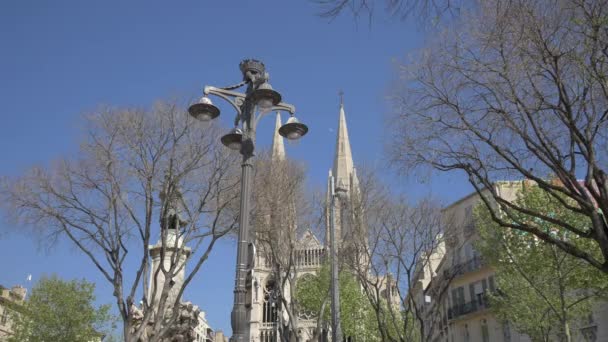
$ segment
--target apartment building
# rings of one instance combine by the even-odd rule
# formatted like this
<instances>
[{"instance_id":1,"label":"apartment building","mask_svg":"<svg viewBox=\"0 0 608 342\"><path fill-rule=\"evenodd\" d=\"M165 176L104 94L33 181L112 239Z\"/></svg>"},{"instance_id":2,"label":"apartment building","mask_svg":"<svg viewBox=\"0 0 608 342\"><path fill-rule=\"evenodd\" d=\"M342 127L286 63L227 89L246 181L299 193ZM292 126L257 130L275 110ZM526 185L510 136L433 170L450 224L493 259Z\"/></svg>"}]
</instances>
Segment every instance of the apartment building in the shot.
<instances>
[{"instance_id":1,"label":"apartment building","mask_svg":"<svg viewBox=\"0 0 608 342\"><path fill-rule=\"evenodd\" d=\"M473 218L473 208L481 201L477 193L472 193L444 208L442 214L442 219L447 223L440 246L428 257L429 262L425 266L418 268L410 295L415 296L420 311L425 319L425 334L431 341L462 342L522 342L529 341L528 337L513 330L509 325L498 322L490 310L485 294L496 289L494 270L486 264L474 247L475 241L478 237ZM503 197L514 199L521 182L502 182L495 184Z\"/></svg>"},{"instance_id":2,"label":"apartment building","mask_svg":"<svg viewBox=\"0 0 608 342\"><path fill-rule=\"evenodd\" d=\"M208 323L206 318L206 314L203 310L198 315L198 323L195 329L195 342L213 342L215 334L213 330ZM222 342L224 341L219 341Z\"/></svg>"},{"instance_id":3,"label":"apartment building","mask_svg":"<svg viewBox=\"0 0 608 342\"><path fill-rule=\"evenodd\" d=\"M424 265L417 268L409 295L414 297L425 322L425 334L428 340L440 342L521 342L531 341L529 337L516 331L507 323L500 323L493 314L485 294L496 290L495 270L487 264L475 249L474 244L479 237L473 218L473 209L481 200L477 193L472 193L444 208L442 214L443 221L448 223L435 251L421 259L428 260ZM590 317L582 317L579 321L574 323L573 341L608 341L608 305L603 303L596 306ZM496 182L495 189L506 200L514 200L522 185L521 180L511 182Z\"/></svg>"}]
</instances>

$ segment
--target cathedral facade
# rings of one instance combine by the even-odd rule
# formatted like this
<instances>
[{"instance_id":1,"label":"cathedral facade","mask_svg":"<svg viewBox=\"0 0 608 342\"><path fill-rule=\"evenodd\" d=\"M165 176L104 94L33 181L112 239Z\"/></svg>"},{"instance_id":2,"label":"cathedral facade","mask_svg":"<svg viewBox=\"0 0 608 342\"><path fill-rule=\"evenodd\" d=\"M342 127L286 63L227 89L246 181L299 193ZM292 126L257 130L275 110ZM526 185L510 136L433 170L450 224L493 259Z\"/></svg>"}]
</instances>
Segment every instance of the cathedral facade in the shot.
<instances>
[{"instance_id":1,"label":"cathedral facade","mask_svg":"<svg viewBox=\"0 0 608 342\"><path fill-rule=\"evenodd\" d=\"M325 262L326 256L329 256L330 216L326 213L325 226L325 244L320 241L310 229L301 232L299 237L295 237L295 250L291 255L294 270L291 274L295 281L278 281L282 278L276 274L282 272L265 250L262 241L255 241L256 248L254 265L251 277L251 286L249 299L250 341L262 342L279 341L279 336L281 332L281 325L286 326L288 320L297 319L297 333L301 341L307 341L315 339L315 331L317 331L317 318L303 315L292 317L282 303L289 302L294 291L290 291L289 287L296 283L298 278L317 273ZM329 172L326 204L328 209L331 202L330 196L329 180L333 178L336 187L343 190L344 195L334 200L334 222L336 241L341 251L360 235L352 230L353 225L346 224L346 206L359 191L359 185L354 165L346 122L344 107L342 102L340 106L335 152L333 165ZM281 124L279 115L277 114L276 127L271 150L273 160L285 158L283 139L277 132ZM296 229L285 229L295 235ZM278 286L282 286L281 291L276 290ZM280 300L277 296L284 296Z\"/></svg>"}]
</instances>

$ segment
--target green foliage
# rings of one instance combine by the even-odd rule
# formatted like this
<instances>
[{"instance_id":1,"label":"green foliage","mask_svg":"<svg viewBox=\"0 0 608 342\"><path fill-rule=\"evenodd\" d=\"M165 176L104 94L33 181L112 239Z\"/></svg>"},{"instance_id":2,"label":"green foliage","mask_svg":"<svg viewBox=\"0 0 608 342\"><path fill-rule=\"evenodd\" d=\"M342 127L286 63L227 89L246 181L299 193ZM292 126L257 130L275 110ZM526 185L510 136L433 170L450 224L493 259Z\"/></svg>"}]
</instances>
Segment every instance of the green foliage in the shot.
<instances>
[{"instance_id":1,"label":"green foliage","mask_svg":"<svg viewBox=\"0 0 608 342\"><path fill-rule=\"evenodd\" d=\"M502 321L508 321L519 331L527 334L534 340L544 341L550 336L569 335L576 320L587 316L595 299L600 295L605 295L608 287L608 277L580 259L566 253L558 247L546 243L535 236L524 231L502 228L492 220L491 215L485 206L481 205L475 209L475 216L480 236L476 246L486 261L496 269L496 277L499 293L490 296L491 308ZM524 187L516 200L517 204L533 211L542 213L550 218L556 218L582 230L587 230L591 223L588 217L567 209L560 201L537 187ZM581 238L544 220L517 212L508 212L513 224L528 223L547 233L574 244L581 249L600 255L595 243L591 240Z\"/></svg>"},{"instance_id":2,"label":"green foliage","mask_svg":"<svg viewBox=\"0 0 608 342\"><path fill-rule=\"evenodd\" d=\"M404 323L401 331L398 330L396 326L389 330L389 336L401 336L400 340L409 341L422 341L424 340L421 334L420 326L420 322L416 318L414 312L411 310L407 310L401 313L402 317L404 317Z\"/></svg>"},{"instance_id":3,"label":"green foliage","mask_svg":"<svg viewBox=\"0 0 608 342\"><path fill-rule=\"evenodd\" d=\"M56 276L42 278L35 286L18 314L12 316L14 334L9 338L8 342L18 342L22 341L35 342L62 341L81 342L89 342L101 337L102 333L112 328L113 320L109 313L110 305L105 305L95 308L93 303L95 299L94 293L95 285L84 280L63 281Z\"/></svg>"},{"instance_id":4,"label":"green foliage","mask_svg":"<svg viewBox=\"0 0 608 342\"><path fill-rule=\"evenodd\" d=\"M342 271L339 276L340 296L340 310L343 336L354 336L365 341L374 341L379 340L377 322L372 308L366 296L362 293L360 285L355 277L346 271ZM326 302L322 315L324 322L331 322L330 295L330 285L331 275L329 265L324 265L315 276L305 276L298 281L296 292L296 299L301 309L311 315L316 317L321 310L323 303Z\"/></svg>"}]
</instances>

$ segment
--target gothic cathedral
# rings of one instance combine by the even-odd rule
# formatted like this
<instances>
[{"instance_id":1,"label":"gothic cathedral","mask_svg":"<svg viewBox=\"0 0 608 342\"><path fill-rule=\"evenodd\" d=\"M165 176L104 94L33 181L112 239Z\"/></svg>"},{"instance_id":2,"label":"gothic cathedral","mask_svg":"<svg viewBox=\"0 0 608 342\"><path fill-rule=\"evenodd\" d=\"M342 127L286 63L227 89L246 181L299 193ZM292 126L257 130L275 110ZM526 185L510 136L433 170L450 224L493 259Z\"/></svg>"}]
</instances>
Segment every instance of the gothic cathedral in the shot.
<instances>
[{"instance_id":1,"label":"gothic cathedral","mask_svg":"<svg viewBox=\"0 0 608 342\"><path fill-rule=\"evenodd\" d=\"M280 273L284 273L276 267L269 253L264 253L263 241L255 241L256 248L254 265L250 280L251 288L249 297L250 341L261 342L278 341L281 330L281 325L285 326L289 319L297 319L297 333L302 341L313 340L317 326L317 318L300 314L293 318L281 302L290 302L290 294L295 292L285 288L277 291L278 286L288 287L293 286L298 279L308 274L314 274L320 269L325 260L325 256L329 254L329 238L330 216L326 214L325 225L325 245L321 243L311 230L306 230L295 239L295 249L292 254L294 271L292 277L296 279L282 279ZM334 202L334 221L336 241L341 254L346 250L353 248L353 241L365 241L365 234L352 227L361 227L361 225L347 224L346 216L352 216L351 212L346 213L347 204L352 203L353 199L359 192L359 184L352 156L343 103L340 104L336 144L333 165L329 172L326 205L330 205L330 195L329 180L333 177L336 188L340 188L345 194ZM271 155L272 160L280 160L285 159L285 151L282 138L278 133L278 129L281 125L281 120L279 114L277 114L275 131L272 144ZM290 227L284 230L296 234L295 230ZM276 298L282 294L284 301ZM286 225L295 225L294 221ZM291 210L295 210L295 206L291 206Z\"/></svg>"}]
</instances>

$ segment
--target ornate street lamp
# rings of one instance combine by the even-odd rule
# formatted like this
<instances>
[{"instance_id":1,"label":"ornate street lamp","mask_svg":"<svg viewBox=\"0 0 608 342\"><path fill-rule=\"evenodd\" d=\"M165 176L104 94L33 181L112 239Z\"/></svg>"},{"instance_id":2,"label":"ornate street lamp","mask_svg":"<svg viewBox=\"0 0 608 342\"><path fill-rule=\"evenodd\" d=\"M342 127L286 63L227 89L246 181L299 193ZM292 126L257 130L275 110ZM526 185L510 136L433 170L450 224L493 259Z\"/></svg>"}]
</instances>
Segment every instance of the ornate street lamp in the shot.
<instances>
[{"instance_id":1,"label":"ornate street lamp","mask_svg":"<svg viewBox=\"0 0 608 342\"><path fill-rule=\"evenodd\" d=\"M209 121L214 119L219 116L220 112L218 108L212 104L212 101L206 96L202 97L198 103L194 104L189 108L189 113L195 118L201 121Z\"/></svg>"},{"instance_id":2,"label":"ornate street lamp","mask_svg":"<svg viewBox=\"0 0 608 342\"><path fill-rule=\"evenodd\" d=\"M283 126L279 128L279 134L284 137L293 140L298 139L307 133L308 127L298 121L298 120L295 116L291 116Z\"/></svg>"},{"instance_id":3,"label":"ornate street lamp","mask_svg":"<svg viewBox=\"0 0 608 342\"><path fill-rule=\"evenodd\" d=\"M209 121L219 116L220 112L206 95L214 95L226 100L236 111L236 116L234 122L234 128L221 138L221 142L227 147L234 150L239 150L243 157L238 242L237 248L236 277L234 293L234 304L231 316L232 333L231 342L246 342L250 341L246 302L246 289L247 273L253 266L254 255L248 252L254 250L249 232L249 217L252 186L253 166L252 159L254 155L256 126L260 119L272 111L286 111L290 113L290 119L279 130L280 134L289 139L298 139L305 135L308 130L307 126L299 122L294 115L296 109L293 105L281 102L282 97L277 91L273 90L269 82L269 76L263 63L254 59L242 60L239 66L243 76L243 81L237 85L220 88L208 86L204 88L204 97L197 103L190 106L188 110L191 116L201 121ZM233 91L243 86L247 86L245 93Z\"/></svg>"},{"instance_id":4,"label":"ornate street lamp","mask_svg":"<svg viewBox=\"0 0 608 342\"><path fill-rule=\"evenodd\" d=\"M231 149L234 150L240 151L240 150L242 146L243 134L241 129L235 127L235 128L231 129L228 133L221 137L221 140L222 144Z\"/></svg>"}]
</instances>

